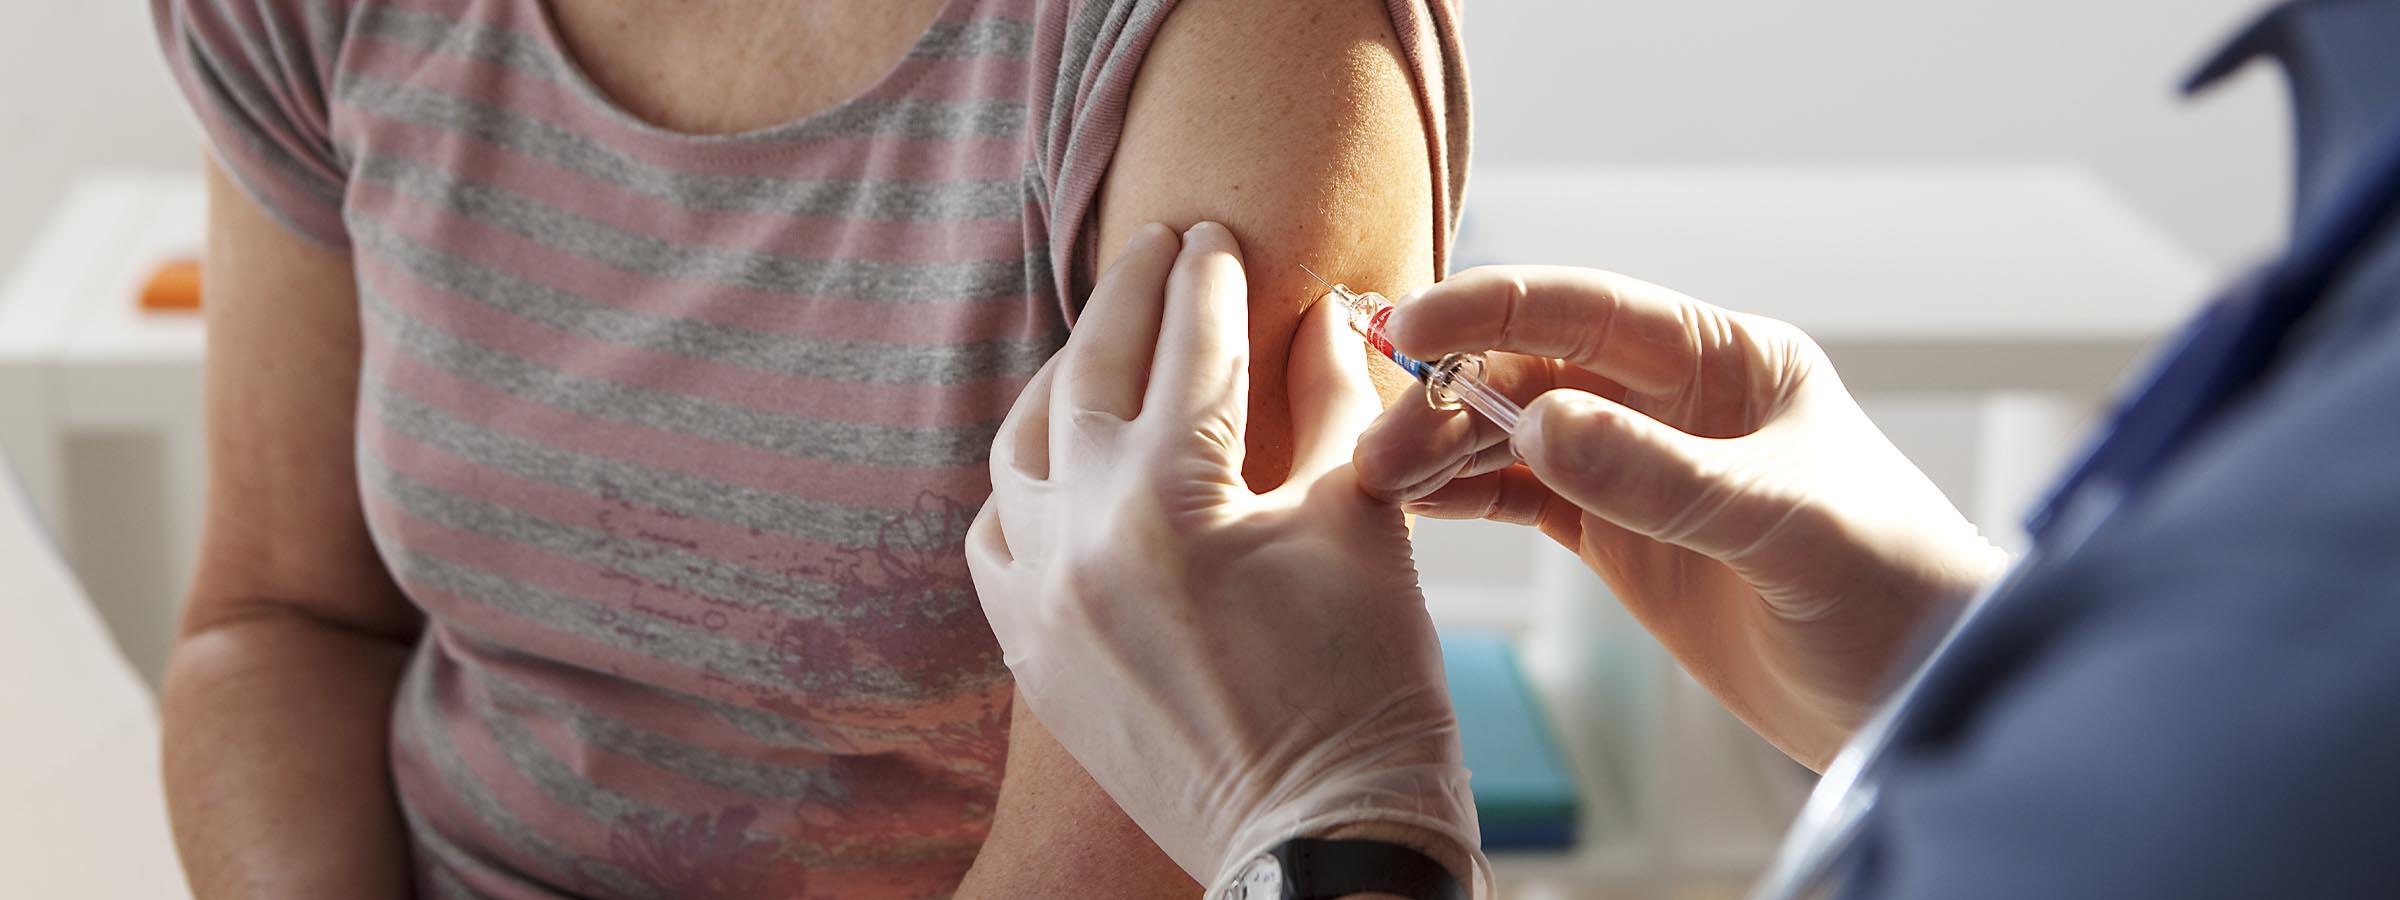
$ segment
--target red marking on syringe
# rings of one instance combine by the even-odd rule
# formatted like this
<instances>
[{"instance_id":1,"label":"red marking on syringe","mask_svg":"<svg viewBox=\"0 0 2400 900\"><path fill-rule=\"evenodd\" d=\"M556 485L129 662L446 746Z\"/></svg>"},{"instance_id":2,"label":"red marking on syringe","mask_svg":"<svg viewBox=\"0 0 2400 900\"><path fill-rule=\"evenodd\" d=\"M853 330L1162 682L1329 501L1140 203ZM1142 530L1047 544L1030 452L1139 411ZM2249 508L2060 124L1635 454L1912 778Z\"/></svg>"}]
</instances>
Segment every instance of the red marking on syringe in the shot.
<instances>
[{"instance_id":1,"label":"red marking on syringe","mask_svg":"<svg viewBox=\"0 0 2400 900\"><path fill-rule=\"evenodd\" d=\"M1425 386L1427 403L1437 409L1473 408L1500 427L1512 433L1522 413L1516 403L1482 381L1485 364L1482 354L1454 353L1433 364L1399 353L1389 338L1387 328L1395 307L1379 294L1356 292L1341 284L1328 284L1305 265L1301 267L1327 288L1323 299L1340 303L1348 324L1379 352Z\"/></svg>"},{"instance_id":2,"label":"red marking on syringe","mask_svg":"<svg viewBox=\"0 0 2400 900\"><path fill-rule=\"evenodd\" d=\"M1423 362L1397 352L1387 335L1386 327L1395 307L1383 303L1370 317L1363 336L1371 346L1391 360L1414 378L1422 382L1430 377L1432 368Z\"/></svg>"}]
</instances>

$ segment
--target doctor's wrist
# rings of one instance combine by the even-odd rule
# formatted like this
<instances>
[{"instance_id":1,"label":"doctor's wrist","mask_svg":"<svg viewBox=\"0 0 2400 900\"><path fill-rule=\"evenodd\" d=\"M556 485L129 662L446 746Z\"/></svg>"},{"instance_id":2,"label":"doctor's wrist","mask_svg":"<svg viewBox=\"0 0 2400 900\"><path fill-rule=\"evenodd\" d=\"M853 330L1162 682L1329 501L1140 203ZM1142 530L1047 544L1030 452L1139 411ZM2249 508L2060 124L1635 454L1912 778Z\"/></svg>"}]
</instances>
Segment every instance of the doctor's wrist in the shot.
<instances>
[{"instance_id":1,"label":"doctor's wrist","mask_svg":"<svg viewBox=\"0 0 2400 900\"><path fill-rule=\"evenodd\" d=\"M1334 840L1367 840L1399 845L1422 853L1446 870L1471 897L1480 897L1478 886L1483 882L1479 849L1465 845L1453 836L1420 826L1397 822L1380 821L1344 824L1314 831L1306 836ZM1352 897L1384 899L1386 894L1359 894Z\"/></svg>"}]
</instances>

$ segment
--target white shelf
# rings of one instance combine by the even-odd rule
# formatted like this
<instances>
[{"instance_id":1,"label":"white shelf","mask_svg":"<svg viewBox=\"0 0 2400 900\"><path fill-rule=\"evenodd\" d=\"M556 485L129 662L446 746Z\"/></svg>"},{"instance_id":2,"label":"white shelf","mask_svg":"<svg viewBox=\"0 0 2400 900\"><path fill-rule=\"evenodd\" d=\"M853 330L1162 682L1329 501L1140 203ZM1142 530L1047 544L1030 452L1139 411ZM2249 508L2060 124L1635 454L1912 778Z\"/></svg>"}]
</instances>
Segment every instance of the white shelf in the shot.
<instances>
[{"instance_id":1,"label":"white shelf","mask_svg":"<svg viewBox=\"0 0 2400 900\"><path fill-rule=\"evenodd\" d=\"M42 523L83 576L85 588L123 646L147 675L157 677L196 552L202 494L201 381L204 336L201 318L193 313L148 313L138 306L141 286L163 261L197 252L203 233L203 189L198 179L184 176L108 175L81 180L71 189L0 295L0 447Z\"/></svg>"}]
</instances>

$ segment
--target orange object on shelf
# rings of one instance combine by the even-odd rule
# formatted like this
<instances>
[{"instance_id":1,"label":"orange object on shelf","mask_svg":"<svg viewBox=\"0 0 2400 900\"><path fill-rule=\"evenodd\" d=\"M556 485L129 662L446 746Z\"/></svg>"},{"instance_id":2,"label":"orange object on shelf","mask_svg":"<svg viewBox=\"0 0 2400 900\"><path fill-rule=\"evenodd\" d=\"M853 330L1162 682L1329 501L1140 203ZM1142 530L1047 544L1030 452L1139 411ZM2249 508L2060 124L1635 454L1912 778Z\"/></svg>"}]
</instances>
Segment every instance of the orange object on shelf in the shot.
<instances>
[{"instance_id":1,"label":"orange object on shelf","mask_svg":"<svg viewBox=\"0 0 2400 900\"><path fill-rule=\"evenodd\" d=\"M139 307L146 312L192 312L201 309L201 268L198 259L178 257L161 264L144 283L140 292Z\"/></svg>"}]
</instances>

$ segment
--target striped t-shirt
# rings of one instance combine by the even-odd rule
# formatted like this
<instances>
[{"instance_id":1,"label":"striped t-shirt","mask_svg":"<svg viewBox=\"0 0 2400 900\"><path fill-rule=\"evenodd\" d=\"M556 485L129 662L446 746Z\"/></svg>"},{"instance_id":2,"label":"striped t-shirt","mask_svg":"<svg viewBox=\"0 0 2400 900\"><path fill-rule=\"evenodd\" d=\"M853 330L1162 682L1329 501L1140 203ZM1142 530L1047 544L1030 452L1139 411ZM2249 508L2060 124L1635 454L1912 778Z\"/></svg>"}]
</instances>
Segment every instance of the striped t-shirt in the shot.
<instances>
[{"instance_id":1,"label":"striped t-shirt","mask_svg":"<svg viewBox=\"0 0 2400 900\"><path fill-rule=\"evenodd\" d=\"M1075 268L1088 265L1096 198L1141 58L1173 0L953 0L895 68L857 97L796 121L744 134L700 137L650 126L618 108L576 68L542 0L152 0L166 54L227 172L292 231L353 257L363 338L355 460L368 525L386 566L429 623L391 711L391 759L424 895L445 897L860 898L946 896L984 837L1004 759L1009 679L973 596L961 536L986 494L989 438L1023 384L1065 337ZM1465 98L1450 0L1387 0L1427 123L1441 230L1464 174Z\"/></svg>"}]
</instances>

